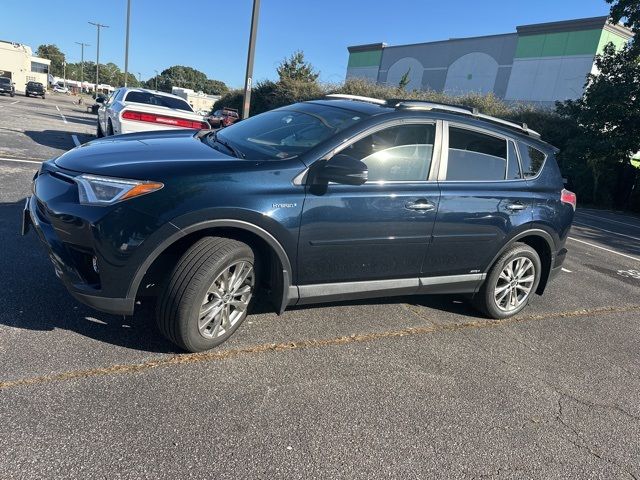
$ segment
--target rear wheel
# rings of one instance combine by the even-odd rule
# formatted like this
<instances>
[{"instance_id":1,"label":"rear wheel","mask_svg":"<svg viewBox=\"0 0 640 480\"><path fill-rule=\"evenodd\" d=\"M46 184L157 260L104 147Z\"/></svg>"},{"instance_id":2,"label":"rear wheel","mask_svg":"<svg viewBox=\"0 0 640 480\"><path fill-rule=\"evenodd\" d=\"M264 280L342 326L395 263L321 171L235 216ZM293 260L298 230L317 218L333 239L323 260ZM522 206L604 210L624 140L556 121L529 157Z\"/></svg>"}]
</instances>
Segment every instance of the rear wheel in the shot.
<instances>
[{"instance_id":1,"label":"rear wheel","mask_svg":"<svg viewBox=\"0 0 640 480\"><path fill-rule=\"evenodd\" d=\"M183 349L193 352L208 350L226 341L244 321L253 301L256 282L255 264L253 251L248 245L232 239L219 237L205 237L197 242L181 257L170 276L158 300L157 309L157 324L164 336Z\"/></svg>"},{"instance_id":2,"label":"rear wheel","mask_svg":"<svg viewBox=\"0 0 640 480\"><path fill-rule=\"evenodd\" d=\"M541 262L538 254L532 247L521 243L516 243L500 256L491 269L480 291L474 300L477 307L491 318L500 319L507 318L517 314L526 307L531 297L535 292L539 283L541 274Z\"/></svg>"},{"instance_id":3,"label":"rear wheel","mask_svg":"<svg viewBox=\"0 0 640 480\"><path fill-rule=\"evenodd\" d=\"M25 97L29 97L29 93L27 92L25 92Z\"/></svg>"}]
</instances>

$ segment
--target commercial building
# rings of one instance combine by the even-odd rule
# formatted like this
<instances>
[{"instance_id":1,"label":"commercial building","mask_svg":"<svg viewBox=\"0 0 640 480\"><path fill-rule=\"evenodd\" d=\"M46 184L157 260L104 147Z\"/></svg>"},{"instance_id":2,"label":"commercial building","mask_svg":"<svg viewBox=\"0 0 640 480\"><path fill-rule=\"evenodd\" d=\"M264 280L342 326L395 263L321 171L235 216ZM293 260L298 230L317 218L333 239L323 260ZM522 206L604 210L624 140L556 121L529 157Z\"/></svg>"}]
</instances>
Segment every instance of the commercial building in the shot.
<instances>
[{"instance_id":1,"label":"commercial building","mask_svg":"<svg viewBox=\"0 0 640 480\"><path fill-rule=\"evenodd\" d=\"M36 81L48 86L48 78L50 64L50 60L34 56L30 47L22 44L0 40L0 76L11 78L15 85L16 91L21 92L25 92L26 83L30 81Z\"/></svg>"},{"instance_id":2,"label":"commercial building","mask_svg":"<svg viewBox=\"0 0 640 480\"><path fill-rule=\"evenodd\" d=\"M586 76L595 69L594 59L610 41L619 48L633 37L631 30L623 26L609 24L607 16L573 20L518 26L515 33L466 38L453 38L448 40L397 46L390 46L380 43L348 47L349 58L346 78L362 78L381 84L398 85L403 75L408 74L408 89L433 90L455 95L473 92L484 94L492 93L508 101L519 101L544 105L553 105L555 101L579 98L583 93Z\"/></svg>"},{"instance_id":3,"label":"commercial building","mask_svg":"<svg viewBox=\"0 0 640 480\"><path fill-rule=\"evenodd\" d=\"M202 92L196 92L192 89L177 87L172 87L172 94L179 96L187 101L191 106L195 112L200 112L204 115L210 113L215 102L222 97L219 95L209 95Z\"/></svg>"}]
</instances>

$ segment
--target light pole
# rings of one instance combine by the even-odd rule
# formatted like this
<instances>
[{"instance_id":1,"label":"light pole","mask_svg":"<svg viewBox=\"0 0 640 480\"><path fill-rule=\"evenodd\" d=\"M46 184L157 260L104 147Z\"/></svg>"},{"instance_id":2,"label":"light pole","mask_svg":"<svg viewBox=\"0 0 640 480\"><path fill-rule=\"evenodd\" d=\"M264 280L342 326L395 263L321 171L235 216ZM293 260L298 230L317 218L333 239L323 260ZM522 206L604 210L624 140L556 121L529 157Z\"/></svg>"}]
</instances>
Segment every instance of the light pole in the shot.
<instances>
[{"instance_id":1,"label":"light pole","mask_svg":"<svg viewBox=\"0 0 640 480\"><path fill-rule=\"evenodd\" d=\"M84 76L83 78L84 58L84 47L86 46L90 46L90 44L88 44L81 42L74 42L77 44L81 46L81 70L80 83L81 81L80 89L80 93L82 93L83 88Z\"/></svg>"},{"instance_id":2,"label":"light pole","mask_svg":"<svg viewBox=\"0 0 640 480\"><path fill-rule=\"evenodd\" d=\"M251 25L247 63L245 82L244 96L242 117L243 119L248 118L249 114L252 84L255 44L257 32L260 3L260 0L253 0L253 7Z\"/></svg>"},{"instance_id":3,"label":"light pole","mask_svg":"<svg viewBox=\"0 0 640 480\"><path fill-rule=\"evenodd\" d=\"M128 67L129 40L130 12L131 0L127 0L127 5L126 28L125 52L125 58L124 81L124 86L127 87Z\"/></svg>"},{"instance_id":4,"label":"light pole","mask_svg":"<svg viewBox=\"0 0 640 480\"><path fill-rule=\"evenodd\" d=\"M158 70L154 70L155 74L156 74L155 79L155 89L157 92L157 87L158 77L159 73Z\"/></svg>"},{"instance_id":5,"label":"light pole","mask_svg":"<svg viewBox=\"0 0 640 480\"><path fill-rule=\"evenodd\" d=\"M63 84L66 89L66 61L63 61Z\"/></svg>"},{"instance_id":6,"label":"light pole","mask_svg":"<svg viewBox=\"0 0 640 480\"><path fill-rule=\"evenodd\" d=\"M109 28L109 26L98 23L88 22L88 23L93 25L97 27L97 42L96 65L96 76L95 93L96 99L98 94L99 72L99 59L100 37L100 28Z\"/></svg>"},{"instance_id":7,"label":"light pole","mask_svg":"<svg viewBox=\"0 0 640 480\"><path fill-rule=\"evenodd\" d=\"M138 76L138 82L141 83L141 73L139 72L137 72Z\"/></svg>"}]
</instances>

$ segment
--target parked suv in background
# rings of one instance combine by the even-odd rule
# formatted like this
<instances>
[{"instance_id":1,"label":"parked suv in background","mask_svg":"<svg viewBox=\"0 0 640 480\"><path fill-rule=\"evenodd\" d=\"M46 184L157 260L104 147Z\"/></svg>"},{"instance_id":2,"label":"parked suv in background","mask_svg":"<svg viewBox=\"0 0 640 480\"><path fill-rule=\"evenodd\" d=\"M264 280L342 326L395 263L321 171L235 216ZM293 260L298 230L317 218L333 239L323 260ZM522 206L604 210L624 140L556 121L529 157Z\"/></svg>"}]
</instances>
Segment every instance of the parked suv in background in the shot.
<instances>
[{"instance_id":1,"label":"parked suv in background","mask_svg":"<svg viewBox=\"0 0 640 480\"><path fill-rule=\"evenodd\" d=\"M47 247L57 275L76 298L102 311L131 315L137 298L156 297L158 326L167 338L188 351L202 351L222 343L240 326L258 293L268 297L279 314L289 305L395 295L442 293L467 294L488 317L505 318L522 311L534 293L542 294L566 257L565 243L574 215L576 196L565 189L555 157L557 150L526 127L485 116L471 109L424 102L390 101L335 95L328 99L299 103L257 115L222 130L146 132L90 142L43 164L34 181L34 195L26 201L23 232L32 224Z\"/></svg>"},{"instance_id":2,"label":"parked suv in background","mask_svg":"<svg viewBox=\"0 0 640 480\"><path fill-rule=\"evenodd\" d=\"M41 96L44 100L45 98L46 91L42 83L31 81L26 84L25 96L29 97L30 96Z\"/></svg>"},{"instance_id":3,"label":"parked suv in background","mask_svg":"<svg viewBox=\"0 0 640 480\"><path fill-rule=\"evenodd\" d=\"M0 93L7 94L11 95L9 96L14 98L15 94L15 87L11 79L6 77L0 77Z\"/></svg>"},{"instance_id":4,"label":"parked suv in background","mask_svg":"<svg viewBox=\"0 0 640 480\"><path fill-rule=\"evenodd\" d=\"M207 118L212 128L223 128L231 125L239 120L239 114L237 109L227 108L222 108L224 109L217 110Z\"/></svg>"}]
</instances>

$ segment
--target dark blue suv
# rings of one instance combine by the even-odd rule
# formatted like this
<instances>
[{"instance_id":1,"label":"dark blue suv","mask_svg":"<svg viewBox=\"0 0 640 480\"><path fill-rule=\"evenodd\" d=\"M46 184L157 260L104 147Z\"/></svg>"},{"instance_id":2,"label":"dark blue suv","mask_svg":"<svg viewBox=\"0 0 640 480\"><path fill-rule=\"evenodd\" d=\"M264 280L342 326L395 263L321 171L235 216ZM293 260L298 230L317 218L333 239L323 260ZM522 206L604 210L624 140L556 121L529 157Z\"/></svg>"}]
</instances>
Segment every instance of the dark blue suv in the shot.
<instances>
[{"instance_id":1,"label":"dark blue suv","mask_svg":"<svg viewBox=\"0 0 640 480\"><path fill-rule=\"evenodd\" d=\"M480 114L472 109L424 102L380 100L336 94L327 99L300 103L261 114L220 131L171 131L123 135L92 141L43 164L34 181L34 195L27 200L23 222L23 233L32 225L47 247L57 275L77 299L99 310L132 315L137 298L156 298L158 327L169 339L188 351L202 351L222 343L240 326L258 293L265 296L280 314L289 305L408 294L454 293L467 295L490 318L506 318L521 311L534 293L542 294L566 256L565 243L574 214L576 197L565 189L555 158L556 150L527 127Z\"/></svg>"}]
</instances>

